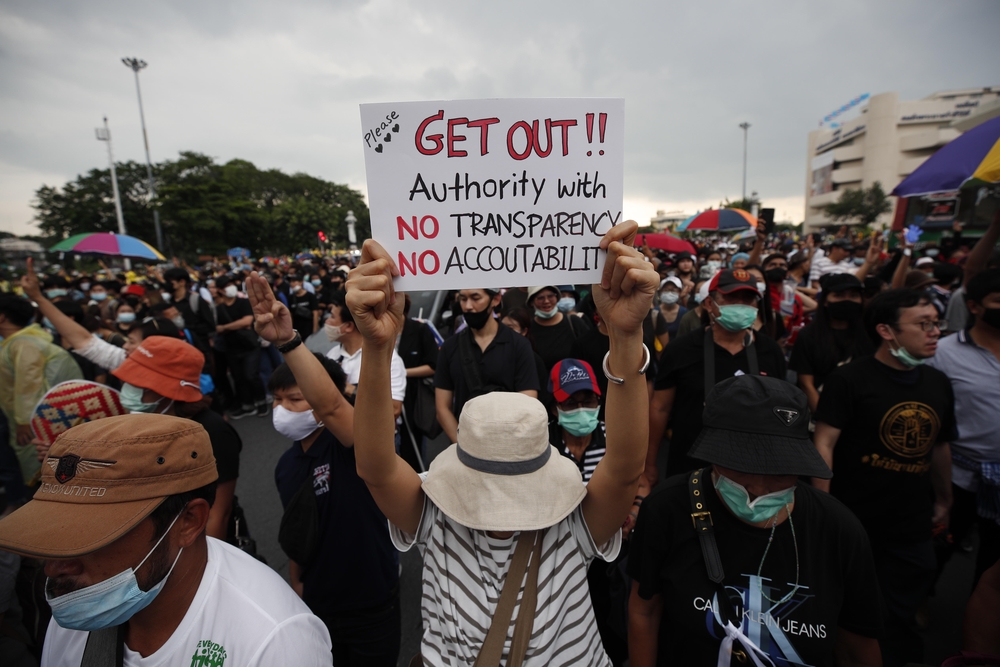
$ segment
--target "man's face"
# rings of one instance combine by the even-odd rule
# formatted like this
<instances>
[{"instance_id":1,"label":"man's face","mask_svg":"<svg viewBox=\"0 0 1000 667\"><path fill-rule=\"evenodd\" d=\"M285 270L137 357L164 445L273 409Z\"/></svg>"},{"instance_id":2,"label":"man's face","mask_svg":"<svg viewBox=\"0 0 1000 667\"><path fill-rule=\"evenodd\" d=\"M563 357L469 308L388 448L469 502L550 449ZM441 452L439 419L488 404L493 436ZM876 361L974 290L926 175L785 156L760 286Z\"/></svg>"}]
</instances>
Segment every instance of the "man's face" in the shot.
<instances>
[{"instance_id":1,"label":"man's face","mask_svg":"<svg viewBox=\"0 0 1000 667\"><path fill-rule=\"evenodd\" d=\"M850 254L849 250L839 246L833 246L830 250L829 257L834 263L838 263L844 260Z\"/></svg>"},{"instance_id":2,"label":"man's face","mask_svg":"<svg viewBox=\"0 0 1000 667\"><path fill-rule=\"evenodd\" d=\"M787 269L788 265L787 261L782 257L774 257L763 267L765 272L774 269Z\"/></svg>"},{"instance_id":3,"label":"man's face","mask_svg":"<svg viewBox=\"0 0 1000 667\"><path fill-rule=\"evenodd\" d=\"M171 306L162 311L162 317L167 319L171 319L177 318L180 314L175 306Z\"/></svg>"},{"instance_id":4,"label":"man's face","mask_svg":"<svg viewBox=\"0 0 1000 667\"><path fill-rule=\"evenodd\" d=\"M307 402L298 386L293 386L282 389L276 389L273 393L273 408L280 406L291 412L306 412L312 409L311 405Z\"/></svg>"},{"instance_id":5,"label":"man's face","mask_svg":"<svg viewBox=\"0 0 1000 667\"><path fill-rule=\"evenodd\" d=\"M986 309L995 309L1000 308L1000 292L992 292L985 296L981 304L973 301L967 301L969 311L977 317L977 322L982 316Z\"/></svg>"},{"instance_id":6,"label":"man's face","mask_svg":"<svg viewBox=\"0 0 1000 667\"><path fill-rule=\"evenodd\" d=\"M469 290L461 290L458 295L459 304L463 312L481 312L485 310L493 304L494 299L482 289L473 289Z\"/></svg>"},{"instance_id":7,"label":"man's face","mask_svg":"<svg viewBox=\"0 0 1000 667\"><path fill-rule=\"evenodd\" d=\"M835 303L843 301L853 301L857 303L862 303L862 295L860 290L853 289L831 292L825 298L827 303Z\"/></svg>"},{"instance_id":8,"label":"man's face","mask_svg":"<svg viewBox=\"0 0 1000 667\"><path fill-rule=\"evenodd\" d=\"M340 327L343 335L352 331L353 322L347 323L347 327L342 325L346 324L341 316L341 306L334 304L330 306L330 316L326 322L330 326Z\"/></svg>"},{"instance_id":9,"label":"man's face","mask_svg":"<svg viewBox=\"0 0 1000 667\"><path fill-rule=\"evenodd\" d=\"M154 522L148 517L119 539L97 551L75 558L45 560L44 571L47 577L46 590L51 597L58 597L107 580L129 569L138 567L160 537L155 534ZM177 555L176 551L171 552L170 540L168 535L135 573L140 590L148 590L165 577Z\"/></svg>"},{"instance_id":10,"label":"man's face","mask_svg":"<svg viewBox=\"0 0 1000 667\"><path fill-rule=\"evenodd\" d=\"M937 342L941 335L941 331L934 327L925 332L921 325L926 323L938 321L938 314L936 308L929 303L908 308L900 309L900 316L897 325L891 331L895 338L895 342L904 348L913 356L919 359L926 359L934 356L937 348ZM883 331L889 327L882 325L878 328ZM882 333L882 337L886 339L886 334Z\"/></svg>"},{"instance_id":11,"label":"man's face","mask_svg":"<svg viewBox=\"0 0 1000 667\"><path fill-rule=\"evenodd\" d=\"M172 279L170 282L172 289L175 293L179 290L186 289L187 284L185 280L181 279Z\"/></svg>"},{"instance_id":12,"label":"man's face","mask_svg":"<svg viewBox=\"0 0 1000 667\"><path fill-rule=\"evenodd\" d=\"M558 304L559 294L551 289L543 289L533 297L532 306L537 309L548 312Z\"/></svg>"}]
</instances>

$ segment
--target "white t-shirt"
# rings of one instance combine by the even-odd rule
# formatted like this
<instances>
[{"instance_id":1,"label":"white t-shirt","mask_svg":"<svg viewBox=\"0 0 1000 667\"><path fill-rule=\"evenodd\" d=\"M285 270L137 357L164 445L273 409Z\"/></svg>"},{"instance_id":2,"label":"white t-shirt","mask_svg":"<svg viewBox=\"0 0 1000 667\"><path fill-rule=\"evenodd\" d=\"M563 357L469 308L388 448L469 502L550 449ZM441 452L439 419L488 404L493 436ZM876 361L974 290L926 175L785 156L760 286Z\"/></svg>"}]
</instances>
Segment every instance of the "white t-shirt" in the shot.
<instances>
[{"instance_id":1,"label":"white t-shirt","mask_svg":"<svg viewBox=\"0 0 1000 667\"><path fill-rule=\"evenodd\" d=\"M326 357L338 362L346 375L346 383L357 386L360 375L362 348L359 347L353 355L348 355L340 343L335 343L333 347L326 353ZM391 365L391 398L396 401L403 401L405 397L406 383L406 369L403 361L394 349L392 356Z\"/></svg>"},{"instance_id":2,"label":"white t-shirt","mask_svg":"<svg viewBox=\"0 0 1000 667\"><path fill-rule=\"evenodd\" d=\"M818 281L824 276L829 274L846 273L855 273L859 267L855 265L850 257L846 258L839 263L835 263L826 256L821 256L812 260L810 274L810 282Z\"/></svg>"},{"instance_id":3,"label":"white t-shirt","mask_svg":"<svg viewBox=\"0 0 1000 667\"><path fill-rule=\"evenodd\" d=\"M426 498L416 536L404 533L390 523L390 537L398 550L407 551L416 543L423 558L421 609L423 621L421 653L425 665L471 667L475 662L496 608L519 532L508 539L492 539L485 532L462 526L445 515L430 499ZM617 557L621 544L621 531L601 547L595 545L582 513L582 506L578 506L567 518L545 531L539 568L536 610L531 637L524 662L524 666L572 665L582 667L610 667L611 663L602 645L589 593L587 569L594 557L610 562ZM502 654L506 662L523 591L523 583Z\"/></svg>"},{"instance_id":4,"label":"white t-shirt","mask_svg":"<svg viewBox=\"0 0 1000 667\"><path fill-rule=\"evenodd\" d=\"M325 625L272 569L234 547L213 538L208 538L208 560L199 588L181 623L163 646L145 659L125 646L124 663L125 667L240 667L288 665L307 667L332 664L331 639ZM41 661L42 667L79 667L89 632L62 629L53 619L49 624Z\"/></svg>"}]
</instances>

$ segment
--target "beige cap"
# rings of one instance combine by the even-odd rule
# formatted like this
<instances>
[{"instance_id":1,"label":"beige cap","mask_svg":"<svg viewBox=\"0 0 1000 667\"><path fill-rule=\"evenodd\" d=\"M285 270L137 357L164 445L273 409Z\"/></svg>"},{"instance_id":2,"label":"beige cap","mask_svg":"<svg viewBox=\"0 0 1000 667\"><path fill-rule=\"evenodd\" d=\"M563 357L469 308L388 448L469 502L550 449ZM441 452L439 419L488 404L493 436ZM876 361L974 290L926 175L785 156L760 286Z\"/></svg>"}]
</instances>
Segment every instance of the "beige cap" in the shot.
<instances>
[{"instance_id":1,"label":"beige cap","mask_svg":"<svg viewBox=\"0 0 1000 667\"><path fill-rule=\"evenodd\" d=\"M78 425L61 434L54 442L42 467L41 483L33 499L0 522L0 548L24 555L43 558L68 558L90 553L113 542L127 533L150 514L168 496L194 490L216 481L218 476L210 438L204 428L191 420L165 415L131 414L102 419Z\"/></svg>"}]
</instances>

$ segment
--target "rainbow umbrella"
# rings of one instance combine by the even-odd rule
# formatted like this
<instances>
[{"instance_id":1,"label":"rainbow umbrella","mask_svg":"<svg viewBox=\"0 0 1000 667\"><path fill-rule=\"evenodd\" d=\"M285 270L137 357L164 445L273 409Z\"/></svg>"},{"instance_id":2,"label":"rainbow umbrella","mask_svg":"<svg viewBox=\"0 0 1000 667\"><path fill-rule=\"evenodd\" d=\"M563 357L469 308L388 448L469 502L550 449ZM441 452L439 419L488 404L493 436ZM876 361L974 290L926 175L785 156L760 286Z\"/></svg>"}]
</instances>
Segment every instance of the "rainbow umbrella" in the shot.
<instances>
[{"instance_id":1,"label":"rainbow umbrella","mask_svg":"<svg viewBox=\"0 0 1000 667\"><path fill-rule=\"evenodd\" d=\"M1000 116L985 122L966 132L943 147L931 156L896 187L891 194L900 197L911 197L946 191L951 191L966 187L978 187L1000 182Z\"/></svg>"},{"instance_id":2,"label":"rainbow umbrella","mask_svg":"<svg viewBox=\"0 0 1000 667\"><path fill-rule=\"evenodd\" d=\"M757 223L756 219L747 212L740 209L723 208L708 210L690 217L678 226L677 231L709 230L714 231L724 231L755 228Z\"/></svg>"},{"instance_id":3,"label":"rainbow umbrella","mask_svg":"<svg viewBox=\"0 0 1000 667\"><path fill-rule=\"evenodd\" d=\"M677 253L685 251L693 255L697 254L697 250L690 242L665 233L652 233L648 234L637 234L634 243L635 247L640 248L645 242L651 249L661 249L671 253Z\"/></svg>"},{"instance_id":4,"label":"rainbow umbrella","mask_svg":"<svg viewBox=\"0 0 1000 667\"><path fill-rule=\"evenodd\" d=\"M49 248L49 251L69 252L81 254L98 254L152 260L165 260L164 256L155 248L147 243L131 236L113 233L82 233L70 237Z\"/></svg>"}]
</instances>

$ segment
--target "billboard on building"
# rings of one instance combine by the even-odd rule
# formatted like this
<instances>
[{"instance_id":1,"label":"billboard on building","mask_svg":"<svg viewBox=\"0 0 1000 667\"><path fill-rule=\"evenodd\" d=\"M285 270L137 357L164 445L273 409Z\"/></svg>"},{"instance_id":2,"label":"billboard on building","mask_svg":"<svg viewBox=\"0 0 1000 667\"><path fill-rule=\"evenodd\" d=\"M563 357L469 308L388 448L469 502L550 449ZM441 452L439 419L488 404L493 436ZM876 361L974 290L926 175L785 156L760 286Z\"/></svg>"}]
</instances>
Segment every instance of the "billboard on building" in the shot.
<instances>
[{"instance_id":1,"label":"billboard on building","mask_svg":"<svg viewBox=\"0 0 1000 667\"><path fill-rule=\"evenodd\" d=\"M811 192L812 197L818 196L833 191L833 181L832 174L834 167L834 155L832 150L827 152L813 157L811 164L812 175Z\"/></svg>"}]
</instances>

